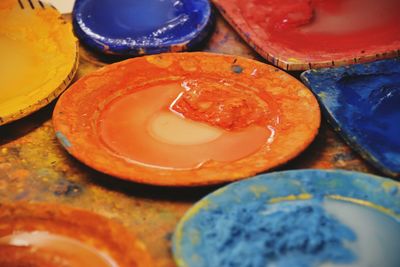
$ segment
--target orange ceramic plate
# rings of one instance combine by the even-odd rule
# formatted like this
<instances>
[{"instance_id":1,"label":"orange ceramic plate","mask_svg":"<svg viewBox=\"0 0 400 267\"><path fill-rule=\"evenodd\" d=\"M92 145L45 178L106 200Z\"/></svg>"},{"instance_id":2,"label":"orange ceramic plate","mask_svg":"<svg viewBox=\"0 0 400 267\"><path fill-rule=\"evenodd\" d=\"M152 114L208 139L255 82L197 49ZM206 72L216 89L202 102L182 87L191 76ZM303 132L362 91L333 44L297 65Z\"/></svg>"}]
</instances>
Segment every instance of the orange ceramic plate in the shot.
<instances>
[{"instance_id":1,"label":"orange ceramic plate","mask_svg":"<svg viewBox=\"0 0 400 267\"><path fill-rule=\"evenodd\" d=\"M71 24L62 19L60 13L49 5L37 0L1 0L0 5L0 15L1 19L0 30L0 125L19 119L41 108L57 97L70 83L77 69L78 61L78 51L77 40L73 34Z\"/></svg>"},{"instance_id":2,"label":"orange ceramic plate","mask_svg":"<svg viewBox=\"0 0 400 267\"><path fill-rule=\"evenodd\" d=\"M0 266L16 267L21 266L33 266L60 267L64 266L107 267L150 267L154 265L143 243L137 240L133 234L117 223L95 214L58 205L18 203L16 204L0 204Z\"/></svg>"},{"instance_id":3,"label":"orange ceramic plate","mask_svg":"<svg viewBox=\"0 0 400 267\"><path fill-rule=\"evenodd\" d=\"M312 93L301 83L287 74L271 66L245 58L205 53L173 53L132 59L108 66L81 79L62 95L54 111L53 121L57 136L65 148L74 156L86 164L102 172L118 177L142 183L173 186L189 186L213 184L241 179L272 168L284 163L297 155L307 147L316 135L320 122L319 107Z\"/></svg>"}]
</instances>

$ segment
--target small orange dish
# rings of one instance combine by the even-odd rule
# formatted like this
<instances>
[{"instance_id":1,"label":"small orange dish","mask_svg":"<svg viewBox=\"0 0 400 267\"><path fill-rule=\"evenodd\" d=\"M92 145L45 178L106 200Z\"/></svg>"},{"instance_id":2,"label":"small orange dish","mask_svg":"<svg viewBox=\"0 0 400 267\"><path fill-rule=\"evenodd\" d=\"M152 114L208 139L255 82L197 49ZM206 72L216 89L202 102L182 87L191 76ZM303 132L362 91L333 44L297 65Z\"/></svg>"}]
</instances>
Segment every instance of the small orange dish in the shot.
<instances>
[{"instance_id":1,"label":"small orange dish","mask_svg":"<svg viewBox=\"0 0 400 267\"><path fill-rule=\"evenodd\" d=\"M0 204L0 266L15 267L25 266L36 267L125 267L149 267L153 266L152 260L143 243L139 241L128 231L118 223L90 212L52 204L34 204L21 202L12 204Z\"/></svg>"},{"instance_id":2,"label":"small orange dish","mask_svg":"<svg viewBox=\"0 0 400 267\"><path fill-rule=\"evenodd\" d=\"M241 179L272 168L284 163L297 155L307 147L316 135L320 122L320 111L316 100L312 94L303 84L277 68L246 58L198 52L200 53L171 53L132 59L108 66L82 78L62 95L54 110L53 121L57 137L70 154L97 170L120 178L147 184L170 186L192 186L213 184Z\"/></svg>"},{"instance_id":3,"label":"small orange dish","mask_svg":"<svg viewBox=\"0 0 400 267\"><path fill-rule=\"evenodd\" d=\"M46 105L59 96L72 80L78 67L78 42L73 33L71 24L62 18L60 13L50 5L38 0L1 0L0 7L0 16L1 20L0 31L0 125L14 121L30 114Z\"/></svg>"}]
</instances>

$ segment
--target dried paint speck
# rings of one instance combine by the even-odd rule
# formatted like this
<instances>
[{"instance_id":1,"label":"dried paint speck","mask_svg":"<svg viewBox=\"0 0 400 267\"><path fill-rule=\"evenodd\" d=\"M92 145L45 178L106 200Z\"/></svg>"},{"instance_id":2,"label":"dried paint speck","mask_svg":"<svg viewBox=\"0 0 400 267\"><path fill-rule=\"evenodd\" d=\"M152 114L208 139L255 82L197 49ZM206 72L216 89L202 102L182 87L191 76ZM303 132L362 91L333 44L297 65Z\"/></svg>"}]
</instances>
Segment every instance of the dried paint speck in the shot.
<instances>
[{"instance_id":1,"label":"dried paint speck","mask_svg":"<svg viewBox=\"0 0 400 267\"><path fill-rule=\"evenodd\" d=\"M232 65L231 70L235 73L239 74L243 72L243 68L239 65Z\"/></svg>"},{"instance_id":2,"label":"dried paint speck","mask_svg":"<svg viewBox=\"0 0 400 267\"><path fill-rule=\"evenodd\" d=\"M70 148L72 145L66 137L65 135L60 132L56 132L56 136L64 147L66 148Z\"/></svg>"}]
</instances>

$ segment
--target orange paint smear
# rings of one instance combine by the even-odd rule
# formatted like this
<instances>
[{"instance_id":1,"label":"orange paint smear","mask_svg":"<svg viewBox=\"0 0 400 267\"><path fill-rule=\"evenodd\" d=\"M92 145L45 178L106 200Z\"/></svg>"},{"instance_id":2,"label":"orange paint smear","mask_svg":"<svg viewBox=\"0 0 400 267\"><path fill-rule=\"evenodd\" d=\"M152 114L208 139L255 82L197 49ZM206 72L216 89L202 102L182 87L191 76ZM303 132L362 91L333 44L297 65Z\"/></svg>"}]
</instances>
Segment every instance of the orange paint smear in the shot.
<instances>
[{"instance_id":1,"label":"orange paint smear","mask_svg":"<svg viewBox=\"0 0 400 267\"><path fill-rule=\"evenodd\" d=\"M268 127L267 120L263 117L269 112L262 105L263 100L249 100L248 106L243 106L244 94L240 98L239 105L233 105L234 99L232 94L218 90L210 90L211 85L202 84L203 88L209 88L202 91L199 86L193 89L188 86L193 86L193 82L174 83L168 82L118 97L109 103L101 113L98 125L101 139L105 146L115 154L129 161L152 167L171 169L190 169L199 167L206 162L212 160L222 162L232 162L248 156L256 152L267 142L272 142L275 132L272 126ZM195 123L200 127L212 127L215 131L220 133L216 139L203 143L188 145L173 144L161 141L153 137L150 130L153 118L163 114L172 114L189 123ZM249 114L259 110L263 112L250 116ZM248 118L237 117L237 113ZM253 126L253 122L259 123ZM241 114L240 110L245 110Z\"/></svg>"},{"instance_id":2,"label":"orange paint smear","mask_svg":"<svg viewBox=\"0 0 400 267\"><path fill-rule=\"evenodd\" d=\"M219 86L218 88L212 86L201 81L190 81L184 83L183 86L188 89L171 108L175 111L190 119L207 123L228 130L236 130L243 129L251 125L258 125L264 127L269 124L273 123L274 115L277 111L276 108L267 104L268 102L272 102L271 98L265 94L260 94L259 97L254 97L252 93L231 89L233 88L227 86L223 87Z\"/></svg>"}]
</instances>

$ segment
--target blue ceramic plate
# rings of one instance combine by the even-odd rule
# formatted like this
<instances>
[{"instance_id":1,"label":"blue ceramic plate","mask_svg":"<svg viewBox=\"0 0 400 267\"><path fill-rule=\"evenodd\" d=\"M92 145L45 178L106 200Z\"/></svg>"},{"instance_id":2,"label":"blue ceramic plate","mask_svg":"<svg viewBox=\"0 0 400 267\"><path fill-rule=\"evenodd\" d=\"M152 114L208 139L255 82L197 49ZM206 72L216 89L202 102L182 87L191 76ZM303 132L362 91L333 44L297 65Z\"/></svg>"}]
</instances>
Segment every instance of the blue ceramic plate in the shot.
<instances>
[{"instance_id":1,"label":"blue ceramic plate","mask_svg":"<svg viewBox=\"0 0 400 267\"><path fill-rule=\"evenodd\" d=\"M311 70L302 74L302 79L318 97L320 103L330 122L346 141L367 160L386 174L392 176L400 176L400 59L391 59L368 64L362 64L332 69Z\"/></svg>"},{"instance_id":2,"label":"blue ceramic plate","mask_svg":"<svg viewBox=\"0 0 400 267\"><path fill-rule=\"evenodd\" d=\"M173 253L178 266L202 267L219 266L283 267L346 266L367 266L396 267L400 266L400 257L398 250L400 243L400 184L388 179L360 173L343 171L302 170L281 172L257 176L251 179L231 184L207 196L190 209L179 223L173 237Z\"/></svg>"},{"instance_id":3,"label":"blue ceramic plate","mask_svg":"<svg viewBox=\"0 0 400 267\"><path fill-rule=\"evenodd\" d=\"M73 12L73 24L76 33L83 43L94 49L104 53L129 56L145 54L152 54L164 52L185 50L199 43L205 38L212 28L211 7L208 0L90 0L76 0Z\"/></svg>"}]
</instances>

